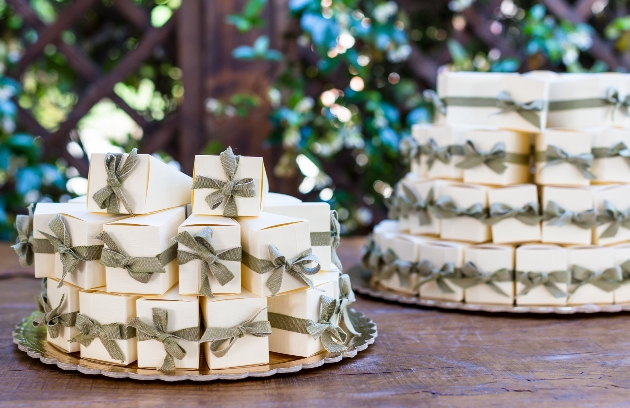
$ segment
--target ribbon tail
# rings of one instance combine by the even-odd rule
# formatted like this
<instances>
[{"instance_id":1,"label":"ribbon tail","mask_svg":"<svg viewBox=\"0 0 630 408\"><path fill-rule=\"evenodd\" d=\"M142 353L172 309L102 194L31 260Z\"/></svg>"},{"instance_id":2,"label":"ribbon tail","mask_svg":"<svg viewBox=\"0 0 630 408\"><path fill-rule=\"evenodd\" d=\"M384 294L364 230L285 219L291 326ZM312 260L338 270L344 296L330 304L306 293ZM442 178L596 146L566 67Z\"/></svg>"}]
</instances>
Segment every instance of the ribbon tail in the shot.
<instances>
[{"instance_id":1,"label":"ribbon tail","mask_svg":"<svg viewBox=\"0 0 630 408\"><path fill-rule=\"evenodd\" d=\"M347 307L345 307L342 312L342 320L345 325L346 329L354 335L359 336L360 334L354 327Z\"/></svg>"},{"instance_id":2,"label":"ribbon tail","mask_svg":"<svg viewBox=\"0 0 630 408\"><path fill-rule=\"evenodd\" d=\"M52 325L47 325L48 334L51 338L55 338L59 337L60 331L59 324L56 324Z\"/></svg>"},{"instance_id":3,"label":"ribbon tail","mask_svg":"<svg viewBox=\"0 0 630 408\"><path fill-rule=\"evenodd\" d=\"M612 222L600 236L600 238L607 238L616 236L619 228L620 223L616 221L612 221Z\"/></svg>"},{"instance_id":4,"label":"ribbon tail","mask_svg":"<svg viewBox=\"0 0 630 408\"><path fill-rule=\"evenodd\" d=\"M545 285L544 286L550 294L556 298L561 298L566 297L569 295L563 291L553 283L551 282L547 282L543 284Z\"/></svg>"},{"instance_id":5,"label":"ribbon tail","mask_svg":"<svg viewBox=\"0 0 630 408\"><path fill-rule=\"evenodd\" d=\"M343 344L339 343L334 340L332 334L330 334L328 330L321 335L321 340L322 344L326 350L330 353L340 353L346 350L348 348Z\"/></svg>"},{"instance_id":6,"label":"ribbon tail","mask_svg":"<svg viewBox=\"0 0 630 408\"><path fill-rule=\"evenodd\" d=\"M539 115L532 111L522 110L517 110L518 114L524 119L534 126L538 128L541 126L540 119Z\"/></svg>"},{"instance_id":7,"label":"ribbon tail","mask_svg":"<svg viewBox=\"0 0 630 408\"><path fill-rule=\"evenodd\" d=\"M214 297L213 293L211 289L209 279L210 269L206 262L202 262L201 281L201 286L199 292L201 295L206 296L211 298Z\"/></svg>"},{"instance_id":8,"label":"ribbon tail","mask_svg":"<svg viewBox=\"0 0 630 408\"><path fill-rule=\"evenodd\" d=\"M153 272L132 272L132 271L128 269L128 273L130 277L139 282L144 284L148 283L153 275Z\"/></svg>"},{"instance_id":9,"label":"ribbon tail","mask_svg":"<svg viewBox=\"0 0 630 408\"><path fill-rule=\"evenodd\" d=\"M175 364L173 356L172 356L167 352L162 365L158 370L164 372L170 372L175 371Z\"/></svg>"},{"instance_id":10,"label":"ribbon tail","mask_svg":"<svg viewBox=\"0 0 630 408\"><path fill-rule=\"evenodd\" d=\"M443 278L439 277L435 280L436 284L441 292L445 294L451 294L455 293L445 281Z\"/></svg>"},{"instance_id":11,"label":"ribbon tail","mask_svg":"<svg viewBox=\"0 0 630 408\"><path fill-rule=\"evenodd\" d=\"M511 297L507 294L498 286L493 282L487 282L486 285L492 290L496 293L500 295L505 297L509 298Z\"/></svg>"},{"instance_id":12,"label":"ribbon tail","mask_svg":"<svg viewBox=\"0 0 630 408\"><path fill-rule=\"evenodd\" d=\"M115 340L107 339L101 339L102 344L108 352L111 358L119 361L124 362L125 358L124 354L118 345Z\"/></svg>"},{"instance_id":13,"label":"ribbon tail","mask_svg":"<svg viewBox=\"0 0 630 408\"><path fill-rule=\"evenodd\" d=\"M238 210L237 205L235 199L235 197L231 194L227 199L224 208L223 212L223 216L228 217L238 217Z\"/></svg>"},{"instance_id":14,"label":"ribbon tail","mask_svg":"<svg viewBox=\"0 0 630 408\"><path fill-rule=\"evenodd\" d=\"M280 267L274 270L271 275L267 280L266 285L274 297L278 293L281 287L283 278L284 268Z\"/></svg>"}]
</instances>

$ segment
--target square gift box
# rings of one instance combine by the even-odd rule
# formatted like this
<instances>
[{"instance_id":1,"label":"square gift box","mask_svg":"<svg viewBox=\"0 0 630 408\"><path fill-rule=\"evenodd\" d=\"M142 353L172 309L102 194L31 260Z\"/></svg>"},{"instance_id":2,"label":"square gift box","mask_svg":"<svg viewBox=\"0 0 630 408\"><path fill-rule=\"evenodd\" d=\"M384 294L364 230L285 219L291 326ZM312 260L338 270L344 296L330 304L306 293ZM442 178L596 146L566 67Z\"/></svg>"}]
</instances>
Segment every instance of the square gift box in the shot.
<instances>
[{"instance_id":1,"label":"square gift box","mask_svg":"<svg viewBox=\"0 0 630 408\"><path fill-rule=\"evenodd\" d=\"M594 209L594 193L592 188L574 188L545 186L542 191L542 243L549 243L587 245L591 244L592 238L592 230L596 223L596 213Z\"/></svg>"},{"instance_id":2,"label":"square gift box","mask_svg":"<svg viewBox=\"0 0 630 408\"><path fill-rule=\"evenodd\" d=\"M614 291L614 304L621 304L630 303L630 244L624 243L626 244L613 245L609 247L614 253L614 265L620 268L620 271L622 275L622 281L619 288Z\"/></svg>"},{"instance_id":3,"label":"square gift box","mask_svg":"<svg viewBox=\"0 0 630 408\"><path fill-rule=\"evenodd\" d=\"M76 336L77 332L75 328L76 322L76 316L80 310L79 303L79 287L65 283L59 286L59 281L52 278L48 278L46 283L47 291L47 303L43 306L44 299L39 295L37 299L45 314L41 316L44 319L38 323L47 327L47 341L66 352L70 353L79 351L80 347L79 343L69 341Z\"/></svg>"},{"instance_id":4,"label":"square gift box","mask_svg":"<svg viewBox=\"0 0 630 408\"><path fill-rule=\"evenodd\" d=\"M178 228L178 234L176 239L178 243L179 287L180 294L187 295L198 295L211 296L215 294L237 294L241 292L241 265L242 255L240 226L234 219L218 216L206 216L193 214L184 221Z\"/></svg>"},{"instance_id":5,"label":"square gift box","mask_svg":"<svg viewBox=\"0 0 630 408\"><path fill-rule=\"evenodd\" d=\"M77 318L76 328L79 334L72 340L80 343L80 354L82 358L122 365L127 365L137 360L137 340L135 330L125 325L136 315L136 302L137 296L114 294L96 291L81 291L79 294L80 312ZM99 331L107 333L106 337L92 334ZM94 330L101 325L102 330Z\"/></svg>"},{"instance_id":6,"label":"square gift box","mask_svg":"<svg viewBox=\"0 0 630 408\"><path fill-rule=\"evenodd\" d=\"M437 200L442 194L444 187L451 184L449 181L408 178L400 183L400 202L408 207L407 225L410 233L415 234L440 235L440 221L430 210Z\"/></svg>"},{"instance_id":7,"label":"square gift box","mask_svg":"<svg viewBox=\"0 0 630 408\"><path fill-rule=\"evenodd\" d=\"M437 179L441 178L446 179L462 180L463 176L463 170L455 165L462 160L464 152L464 144L468 136L469 132L480 127L464 125L443 125L441 126L433 126L427 129L424 133L424 139L419 147L422 149L421 162L421 168L420 173L431 179Z\"/></svg>"},{"instance_id":8,"label":"square gift box","mask_svg":"<svg viewBox=\"0 0 630 408\"><path fill-rule=\"evenodd\" d=\"M418 293L419 276L417 272L417 266L420 259L420 244L431 241L428 239L404 234L400 234L385 239L382 247L381 247L383 263L379 272L378 280L381 285L389 289L395 290L402 293L414 295Z\"/></svg>"},{"instance_id":9,"label":"square gift box","mask_svg":"<svg viewBox=\"0 0 630 408\"><path fill-rule=\"evenodd\" d=\"M569 287L569 296L567 300L567 305L600 304L614 304L614 290L618 288L618 280L621 276L621 270L615 267L614 258L614 251L611 247L588 246L575 246L567 249L569 269L571 272L571 284Z\"/></svg>"},{"instance_id":10,"label":"square gift box","mask_svg":"<svg viewBox=\"0 0 630 408\"><path fill-rule=\"evenodd\" d=\"M523 184L488 190L489 216L485 223L491 226L492 242L496 244L531 242L539 242L541 238L540 213L537 185L529 184Z\"/></svg>"},{"instance_id":11,"label":"square gift box","mask_svg":"<svg viewBox=\"0 0 630 408\"><path fill-rule=\"evenodd\" d=\"M177 250L177 243L173 240L177 234L177 228L184 220L185 211L183 207L172 209L145 215L141 215L110 223L104 226L103 233L97 237L106 244L100 261L106 268L106 277L107 291L117 293L156 294L163 294L173 286L178 281Z\"/></svg>"},{"instance_id":12,"label":"square gift box","mask_svg":"<svg viewBox=\"0 0 630 408\"><path fill-rule=\"evenodd\" d=\"M212 298L206 297L201 298L202 317L205 329L201 340L207 364L211 370L234 367L260 365L269 363L269 337L271 330L267 315L267 298L257 296L243 289L239 295L220 295ZM243 336L239 337L239 326L246 329Z\"/></svg>"},{"instance_id":13,"label":"square gift box","mask_svg":"<svg viewBox=\"0 0 630 408\"><path fill-rule=\"evenodd\" d=\"M630 184L615 185L597 188L593 189L594 207L597 214L597 225L593 230L593 244L608 245L622 242L630 240Z\"/></svg>"},{"instance_id":14,"label":"square gift box","mask_svg":"<svg viewBox=\"0 0 630 408\"><path fill-rule=\"evenodd\" d=\"M568 256L567 249L553 245L523 245L516 249L515 277L516 283L516 306L562 306L567 304L568 288L570 281L570 273L568 269Z\"/></svg>"},{"instance_id":15,"label":"square gift box","mask_svg":"<svg viewBox=\"0 0 630 408\"><path fill-rule=\"evenodd\" d=\"M258 216L261 212L268 190L268 182L262 157L250 157L234 155L233 150L229 147L219 155L195 155L193 187L192 196L193 214L204 215L222 215L227 217L248 216Z\"/></svg>"},{"instance_id":16,"label":"square gift box","mask_svg":"<svg viewBox=\"0 0 630 408\"><path fill-rule=\"evenodd\" d=\"M625 183L630 183L630 151L628 150L630 146L630 130L625 128L605 127L592 127L581 130L590 134L592 138L592 147L591 151L593 155L592 173L596 176L595 182L602 183L618 182Z\"/></svg>"},{"instance_id":17,"label":"square gift box","mask_svg":"<svg viewBox=\"0 0 630 408\"><path fill-rule=\"evenodd\" d=\"M478 243L488 242L491 238L490 227L483 222L487 215L488 204L487 197L488 187L470 184L453 184L445 186L442 190L442 196L437 200L432 213L437 217L441 219L441 229L440 238L445 239L457 240Z\"/></svg>"},{"instance_id":18,"label":"square gift box","mask_svg":"<svg viewBox=\"0 0 630 408\"><path fill-rule=\"evenodd\" d=\"M495 304L512 305L514 301L514 258L515 248L511 246L483 244L464 248L464 265L461 269L462 278L466 281L464 297L466 303L483 304ZM486 284L482 281L490 275L490 279Z\"/></svg>"},{"instance_id":19,"label":"square gift box","mask_svg":"<svg viewBox=\"0 0 630 408\"><path fill-rule=\"evenodd\" d=\"M410 216L414 209L415 197L411 192L406 191L406 187L421 181L425 181L427 179L408 172L394 187L395 191L393 198L387 199L385 203L388 208L388 217L397 219L400 232L401 231L410 231ZM396 207L393 209L391 208L391 204Z\"/></svg>"},{"instance_id":20,"label":"square gift box","mask_svg":"<svg viewBox=\"0 0 630 408\"><path fill-rule=\"evenodd\" d=\"M96 153L91 155L90 166L88 178L87 203L87 208L89 212L130 214L145 214L166 209L185 205L191 202L190 189L192 185L192 178L149 154L138 154L134 148L130 154L109 153L105 154Z\"/></svg>"},{"instance_id":21,"label":"square gift box","mask_svg":"<svg viewBox=\"0 0 630 408\"><path fill-rule=\"evenodd\" d=\"M421 165L422 157L422 147L428 139L427 135L429 131L434 125L425 123L420 123L412 125L411 130L411 136L415 143L416 148L417 148L415 157L410 160L410 172L418 176L425 177L426 175L426 167Z\"/></svg>"},{"instance_id":22,"label":"square gift box","mask_svg":"<svg viewBox=\"0 0 630 408\"><path fill-rule=\"evenodd\" d=\"M420 243L420 262L418 266L420 277L419 295L421 299L433 299L438 300L460 302L464 300L464 289L453 283L453 279L457 278L457 273L456 269L463 265L464 254L464 250L468 245L463 243L444 241L430 241L425 243Z\"/></svg>"},{"instance_id":23,"label":"square gift box","mask_svg":"<svg viewBox=\"0 0 630 408\"><path fill-rule=\"evenodd\" d=\"M591 149L591 134L573 129L547 129L536 136L535 146L536 172L536 184L543 185L584 186L589 185L591 180L595 180L595 175L590 171L593 160Z\"/></svg>"},{"instance_id":24,"label":"square gift box","mask_svg":"<svg viewBox=\"0 0 630 408\"><path fill-rule=\"evenodd\" d=\"M263 212L268 212L264 210L266 206L271 206L289 204L300 203L303 201L293 196L279 193L268 192L263 203Z\"/></svg>"},{"instance_id":25,"label":"square gift box","mask_svg":"<svg viewBox=\"0 0 630 408\"><path fill-rule=\"evenodd\" d=\"M497 109L495 113L496 119L496 126L503 129L510 129L525 132L539 132L546 127L548 112L549 89L550 85L549 80L534 76L529 77L518 75L511 75L498 78L501 90L496 96L497 102Z\"/></svg>"}]
</instances>

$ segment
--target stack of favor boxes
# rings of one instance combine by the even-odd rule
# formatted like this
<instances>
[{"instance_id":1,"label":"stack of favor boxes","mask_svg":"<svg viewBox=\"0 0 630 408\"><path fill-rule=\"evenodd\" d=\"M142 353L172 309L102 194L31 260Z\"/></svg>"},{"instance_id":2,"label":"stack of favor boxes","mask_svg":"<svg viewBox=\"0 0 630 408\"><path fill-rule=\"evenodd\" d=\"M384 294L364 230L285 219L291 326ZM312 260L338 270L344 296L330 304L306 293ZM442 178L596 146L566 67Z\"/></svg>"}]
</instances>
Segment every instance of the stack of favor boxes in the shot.
<instances>
[{"instance_id":1,"label":"stack of favor boxes","mask_svg":"<svg viewBox=\"0 0 630 408\"><path fill-rule=\"evenodd\" d=\"M339 226L336 215L327 203L304 203L294 197L269 193L263 158L238 156L229 148L217 156L196 156L193 179L150 155L138 154L135 149L128 154L92 154L87 195L64 204L40 203L16 221L19 238L14 247L24 265L34 264L36 277L47 278L47 290L38 297L39 312L33 324L46 326L48 341L68 353L79 352L81 358L170 372L177 369L224 368L269 364L270 352L305 357L322 352L341 353L352 335L357 334L350 320L347 308L354 298L335 251L339 243Z\"/></svg>"},{"instance_id":2,"label":"stack of favor boxes","mask_svg":"<svg viewBox=\"0 0 630 408\"><path fill-rule=\"evenodd\" d=\"M424 92L435 108L435 123L414 125L411 136L401 143L402 160L410 164L411 170L395 187L387 201L390 219L376 226L364 251L363 265L373 271L373 279L385 288L426 299L457 302L510 305L553 305L616 304L630 302L630 117L630 75L619 73L585 74L559 74L548 72L531 72L526 74L448 72L439 75L437 91Z\"/></svg>"}]
</instances>

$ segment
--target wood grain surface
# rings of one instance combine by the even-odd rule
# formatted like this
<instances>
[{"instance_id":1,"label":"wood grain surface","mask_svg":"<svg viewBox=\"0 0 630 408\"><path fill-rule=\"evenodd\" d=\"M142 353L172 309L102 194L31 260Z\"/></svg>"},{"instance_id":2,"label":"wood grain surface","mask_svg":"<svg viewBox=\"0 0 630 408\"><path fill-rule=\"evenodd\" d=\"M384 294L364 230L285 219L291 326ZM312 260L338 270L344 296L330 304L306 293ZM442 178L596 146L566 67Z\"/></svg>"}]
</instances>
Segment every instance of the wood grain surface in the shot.
<instances>
[{"instance_id":1,"label":"wood grain surface","mask_svg":"<svg viewBox=\"0 0 630 408\"><path fill-rule=\"evenodd\" d=\"M34 309L34 295L39 292L39 281L32 278L29 269L19 267L10 247L0 245L0 406L118 406L122 407L255 406L265 407L296 406L356 407L379 406L596 406L628 405L630 399L630 318L629 314L564 316L499 315L440 311L387 303L359 297L355 307L370 316L378 325L379 336L376 343L353 359L337 364L293 374L280 375L264 379L203 383L185 382L173 384L155 381L118 380L64 371L29 357L12 343L11 331L14 325ZM361 239L342 240L340 255L346 266L357 264Z\"/></svg>"}]
</instances>

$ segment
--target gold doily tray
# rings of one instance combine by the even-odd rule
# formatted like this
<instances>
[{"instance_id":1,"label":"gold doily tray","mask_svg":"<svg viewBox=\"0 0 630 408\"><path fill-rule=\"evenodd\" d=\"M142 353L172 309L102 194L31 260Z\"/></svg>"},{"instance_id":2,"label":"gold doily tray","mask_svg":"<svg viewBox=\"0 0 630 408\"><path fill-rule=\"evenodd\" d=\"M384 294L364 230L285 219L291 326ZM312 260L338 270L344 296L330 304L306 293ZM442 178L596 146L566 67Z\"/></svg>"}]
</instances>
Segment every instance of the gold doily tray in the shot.
<instances>
[{"instance_id":1,"label":"gold doily tray","mask_svg":"<svg viewBox=\"0 0 630 408\"><path fill-rule=\"evenodd\" d=\"M32 322L34 314L30 315L17 325L13 334L13 340L20 350L26 352L31 358L37 358L45 364L54 364L64 370L76 370L84 374L99 375L114 378L129 378L137 380L161 380L171 382L189 380L193 381L236 380L252 377L268 377L276 374L293 373L306 369L319 367L325 364L339 362L344 358L352 358L372 344L377 336L377 328L374 322L361 313L349 308L349 315L356 330L362 334L350 337L347 343L349 349L342 353L330 353L322 352L310 357L305 358L285 355L276 353L270 353L270 363L266 365L248 366L229 369L213 370L207 368L202 349L200 366L205 368L197 370L177 370L172 373L163 373L153 369L142 369L132 364L128 366L117 366L91 360L81 359L78 353L66 353L57 348L46 341L46 327L33 327Z\"/></svg>"},{"instance_id":2,"label":"gold doily tray","mask_svg":"<svg viewBox=\"0 0 630 408\"><path fill-rule=\"evenodd\" d=\"M480 312L535 314L565 314L588 313L612 313L630 311L630 304L614 305L600 305L590 304L575 306L521 306L505 305L475 304L424 299L417 297L390 290L378 284L374 285L370 283L371 272L364 270L358 265L345 272L350 276L352 284L352 289L357 293L375 298L382 299L403 304L410 304L425 307L444 309Z\"/></svg>"}]
</instances>

